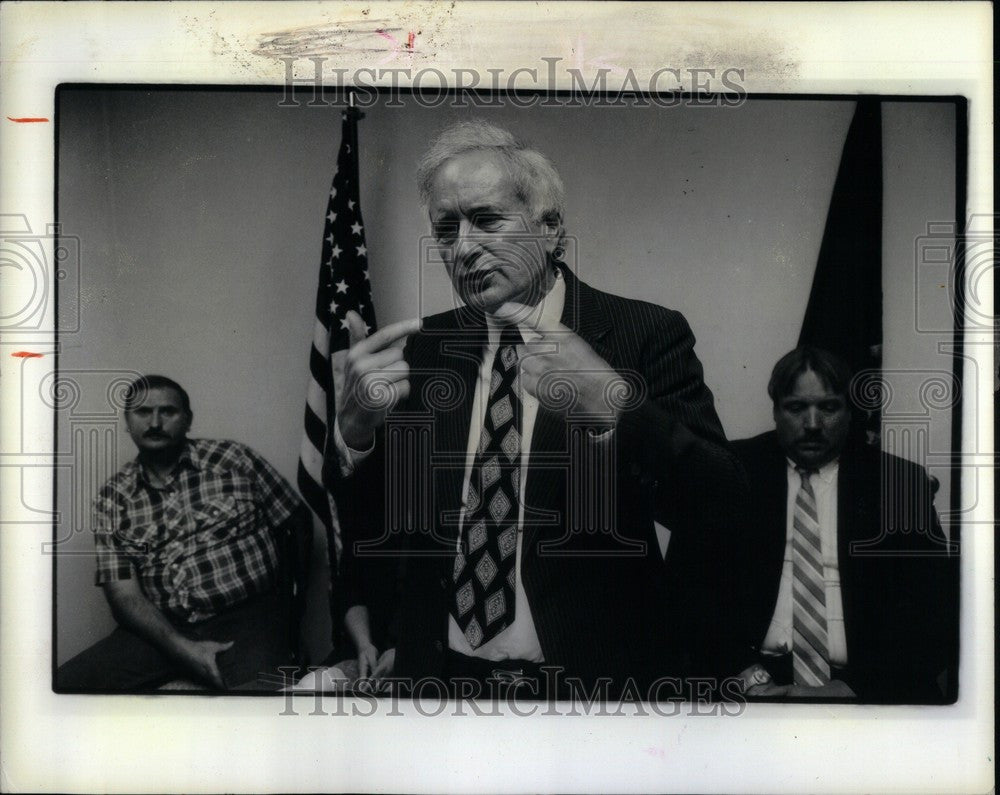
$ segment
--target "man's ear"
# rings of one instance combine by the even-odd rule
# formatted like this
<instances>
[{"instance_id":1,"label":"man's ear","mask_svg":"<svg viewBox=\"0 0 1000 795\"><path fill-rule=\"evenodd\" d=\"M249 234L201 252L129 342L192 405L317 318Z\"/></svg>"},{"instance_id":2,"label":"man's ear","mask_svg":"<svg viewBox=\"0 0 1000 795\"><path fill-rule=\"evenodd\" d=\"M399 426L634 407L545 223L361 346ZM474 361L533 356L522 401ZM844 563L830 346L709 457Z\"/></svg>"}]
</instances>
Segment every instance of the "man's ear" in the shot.
<instances>
[{"instance_id":1,"label":"man's ear","mask_svg":"<svg viewBox=\"0 0 1000 795\"><path fill-rule=\"evenodd\" d=\"M551 256L558 249L562 250L564 238L564 231L561 217L556 216L548 218L542 220L542 229L545 242L545 249L547 254Z\"/></svg>"}]
</instances>

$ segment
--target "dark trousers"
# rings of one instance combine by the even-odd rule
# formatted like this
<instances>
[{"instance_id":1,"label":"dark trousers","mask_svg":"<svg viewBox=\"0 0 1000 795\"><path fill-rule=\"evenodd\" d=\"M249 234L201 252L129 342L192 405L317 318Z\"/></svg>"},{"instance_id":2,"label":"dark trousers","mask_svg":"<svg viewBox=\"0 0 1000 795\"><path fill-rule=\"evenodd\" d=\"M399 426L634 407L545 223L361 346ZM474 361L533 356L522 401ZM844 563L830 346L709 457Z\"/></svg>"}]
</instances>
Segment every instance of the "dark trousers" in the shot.
<instances>
[{"instance_id":1,"label":"dark trousers","mask_svg":"<svg viewBox=\"0 0 1000 795\"><path fill-rule=\"evenodd\" d=\"M191 624L175 622L177 630L192 639L234 643L231 648L217 655L217 663L227 690L277 690L283 685L278 667L292 664L287 613L274 593L260 596L209 619ZM192 674L151 644L125 628L119 626L111 634L66 662L56 672L55 684L57 691L91 692L150 690L176 678L193 678Z\"/></svg>"}]
</instances>

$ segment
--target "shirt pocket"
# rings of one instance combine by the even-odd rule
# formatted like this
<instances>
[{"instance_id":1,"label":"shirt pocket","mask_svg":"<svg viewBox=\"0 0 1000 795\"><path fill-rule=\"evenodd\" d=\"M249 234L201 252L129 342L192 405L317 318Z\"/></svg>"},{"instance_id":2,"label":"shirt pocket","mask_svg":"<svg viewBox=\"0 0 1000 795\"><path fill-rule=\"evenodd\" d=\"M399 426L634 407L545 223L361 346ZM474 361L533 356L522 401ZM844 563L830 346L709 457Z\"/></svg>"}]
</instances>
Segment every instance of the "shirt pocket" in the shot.
<instances>
[{"instance_id":1,"label":"shirt pocket","mask_svg":"<svg viewBox=\"0 0 1000 795\"><path fill-rule=\"evenodd\" d=\"M120 529L113 533L114 542L128 555L137 556L149 556L156 552L165 537L164 528L160 522L148 522L141 524L134 524L126 530Z\"/></svg>"},{"instance_id":2,"label":"shirt pocket","mask_svg":"<svg viewBox=\"0 0 1000 795\"><path fill-rule=\"evenodd\" d=\"M254 505L248 494L237 493L217 496L206 499L191 512L198 534L216 540L242 536L250 533L253 527Z\"/></svg>"}]
</instances>

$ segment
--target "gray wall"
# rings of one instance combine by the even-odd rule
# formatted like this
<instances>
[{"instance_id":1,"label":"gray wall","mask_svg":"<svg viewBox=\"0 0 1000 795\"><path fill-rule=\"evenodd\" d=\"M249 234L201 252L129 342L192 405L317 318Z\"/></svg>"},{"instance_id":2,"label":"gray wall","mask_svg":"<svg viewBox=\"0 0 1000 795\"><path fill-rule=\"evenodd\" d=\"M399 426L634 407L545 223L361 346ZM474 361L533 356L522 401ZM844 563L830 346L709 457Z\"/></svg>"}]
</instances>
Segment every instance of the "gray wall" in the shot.
<instances>
[{"instance_id":1,"label":"gray wall","mask_svg":"<svg viewBox=\"0 0 1000 795\"><path fill-rule=\"evenodd\" d=\"M293 483L300 439L315 284L326 199L339 140L341 115L333 108L279 108L280 93L223 91L105 92L66 91L59 116L59 214L65 233L81 236L82 331L64 337L60 365L65 371L120 370L165 373L188 386L196 415L192 435L233 438L252 444ZM578 274L596 287L682 309L693 327L709 385L730 439L759 433L771 425L765 386L770 367L797 339L843 141L854 107L852 102L752 100L739 108L624 108L533 109L369 108L360 128L363 209L376 306L381 324L450 307L451 295L440 264L420 265L420 239L428 230L413 187L414 162L435 129L454 118L482 114L510 127L549 153L567 183L569 234L576 237ZM886 366L951 367L935 345L951 335L914 334L914 301L947 318L947 290L920 289L913 242L930 220L954 220L954 114L949 105L885 104L886 187L885 200ZM82 649L114 626L99 590L93 586L92 538L87 532L67 533L58 562L57 599L58 663ZM325 600L325 543L315 556L308 622L314 660L328 651L329 623ZM109 453L95 456L99 472L112 471L135 454L120 422ZM59 505L86 504L100 479L92 475L84 488L69 475L60 481ZM949 418L946 410L934 419L933 434L948 443Z\"/></svg>"}]
</instances>

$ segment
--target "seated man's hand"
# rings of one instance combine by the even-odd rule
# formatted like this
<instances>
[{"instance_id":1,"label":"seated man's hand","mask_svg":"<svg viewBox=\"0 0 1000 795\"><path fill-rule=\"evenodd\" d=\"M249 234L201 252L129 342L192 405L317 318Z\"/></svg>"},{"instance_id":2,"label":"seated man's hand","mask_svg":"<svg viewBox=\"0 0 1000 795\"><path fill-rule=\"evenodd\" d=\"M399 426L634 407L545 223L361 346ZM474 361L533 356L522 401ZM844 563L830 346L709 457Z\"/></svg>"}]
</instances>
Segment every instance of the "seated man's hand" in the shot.
<instances>
[{"instance_id":1,"label":"seated man's hand","mask_svg":"<svg viewBox=\"0 0 1000 795\"><path fill-rule=\"evenodd\" d=\"M743 670L737 677L741 682L744 693L748 695L752 694L754 689L759 687L770 686L771 682L771 675L761 664L756 663Z\"/></svg>"},{"instance_id":2,"label":"seated man's hand","mask_svg":"<svg viewBox=\"0 0 1000 795\"><path fill-rule=\"evenodd\" d=\"M178 643L176 654L180 662L198 678L207 681L220 690L226 687L217 663L217 654L232 648L234 641L220 642L209 640L191 640L186 638Z\"/></svg>"}]
</instances>

